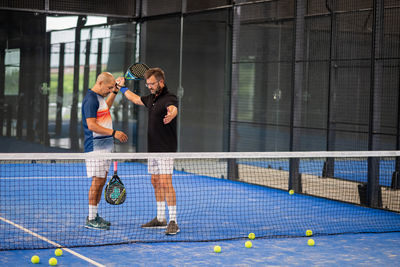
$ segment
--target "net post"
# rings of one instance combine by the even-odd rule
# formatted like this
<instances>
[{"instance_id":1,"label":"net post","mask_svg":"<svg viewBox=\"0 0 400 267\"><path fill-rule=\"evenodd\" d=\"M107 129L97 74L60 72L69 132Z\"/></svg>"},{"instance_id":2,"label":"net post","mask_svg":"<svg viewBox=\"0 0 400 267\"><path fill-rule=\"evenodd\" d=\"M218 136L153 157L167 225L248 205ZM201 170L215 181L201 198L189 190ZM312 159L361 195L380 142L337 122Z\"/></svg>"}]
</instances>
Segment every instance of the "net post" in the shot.
<instances>
[{"instance_id":1,"label":"net post","mask_svg":"<svg viewBox=\"0 0 400 267\"><path fill-rule=\"evenodd\" d=\"M394 171L392 175L391 189L400 189L400 173L398 171Z\"/></svg>"},{"instance_id":2,"label":"net post","mask_svg":"<svg viewBox=\"0 0 400 267\"><path fill-rule=\"evenodd\" d=\"M389 188L394 189L400 189L400 158L398 157L396 157L395 164L395 170L392 175L391 187Z\"/></svg>"},{"instance_id":3,"label":"net post","mask_svg":"<svg viewBox=\"0 0 400 267\"><path fill-rule=\"evenodd\" d=\"M366 191L366 197L367 203L366 203L369 207L376 208L382 208L382 202L381 189L379 183L379 177L380 161L379 163L380 158L376 157L369 157L368 160L368 181Z\"/></svg>"},{"instance_id":4,"label":"net post","mask_svg":"<svg viewBox=\"0 0 400 267\"><path fill-rule=\"evenodd\" d=\"M239 176L238 165L236 161L236 159L228 159L228 165L227 163L228 171L228 179L233 180L239 180Z\"/></svg>"},{"instance_id":5,"label":"net post","mask_svg":"<svg viewBox=\"0 0 400 267\"><path fill-rule=\"evenodd\" d=\"M289 182L288 186L289 190L292 189L297 193L301 193L302 191L302 187L301 174L299 173L299 169L300 159L298 158L290 158L289 161Z\"/></svg>"},{"instance_id":6,"label":"net post","mask_svg":"<svg viewBox=\"0 0 400 267\"><path fill-rule=\"evenodd\" d=\"M325 162L324 163L322 173L322 177L325 178L329 177L332 178L334 177L334 158L327 158Z\"/></svg>"}]
</instances>

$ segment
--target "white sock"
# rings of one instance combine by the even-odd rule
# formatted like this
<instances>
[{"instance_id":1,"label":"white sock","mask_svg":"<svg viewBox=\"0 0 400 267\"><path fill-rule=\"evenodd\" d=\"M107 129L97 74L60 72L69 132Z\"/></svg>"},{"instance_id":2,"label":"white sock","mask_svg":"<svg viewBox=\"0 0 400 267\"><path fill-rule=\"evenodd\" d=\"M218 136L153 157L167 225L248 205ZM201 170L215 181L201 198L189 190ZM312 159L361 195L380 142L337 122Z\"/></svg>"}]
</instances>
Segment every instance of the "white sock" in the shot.
<instances>
[{"instance_id":1,"label":"white sock","mask_svg":"<svg viewBox=\"0 0 400 267\"><path fill-rule=\"evenodd\" d=\"M97 214L98 208L97 206L89 205L89 220L91 220L95 219Z\"/></svg>"},{"instance_id":2,"label":"white sock","mask_svg":"<svg viewBox=\"0 0 400 267\"><path fill-rule=\"evenodd\" d=\"M171 221L175 221L177 224L177 220L176 216L177 218L176 206L170 206L169 208L168 206L169 212L169 220Z\"/></svg>"},{"instance_id":3,"label":"white sock","mask_svg":"<svg viewBox=\"0 0 400 267\"><path fill-rule=\"evenodd\" d=\"M163 202L157 202L157 218L159 222L160 220L160 222L166 219L165 216L165 210L166 208L165 201L161 201Z\"/></svg>"}]
</instances>

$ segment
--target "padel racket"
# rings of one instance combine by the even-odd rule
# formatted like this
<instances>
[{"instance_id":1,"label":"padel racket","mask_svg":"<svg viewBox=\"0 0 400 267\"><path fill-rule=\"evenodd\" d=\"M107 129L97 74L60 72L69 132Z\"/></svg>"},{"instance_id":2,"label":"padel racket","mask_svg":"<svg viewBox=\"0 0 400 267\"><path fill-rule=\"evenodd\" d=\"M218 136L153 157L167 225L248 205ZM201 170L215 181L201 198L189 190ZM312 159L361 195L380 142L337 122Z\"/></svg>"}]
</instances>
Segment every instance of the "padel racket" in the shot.
<instances>
[{"instance_id":1,"label":"padel racket","mask_svg":"<svg viewBox=\"0 0 400 267\"><path fill-rule=\"evenodd\" d=\"M125 74L125 79L128 80L143 80L144 78L144 74L149 68L146 64L142 63L135 63L129 67Z\"/></svg>"},{"instance_id":2,"label":"padel racket","mask_svg":"<svg viewBox=\"0 0 400 267\"><path fill-rule=\"evenodd\" d=\"M120 179L117 174L117 165L118 165L117 161L114 161L114 174L112 178L108 183L105 188L105 190L104 194L106 202L113 205L119 205L123 203L126 199L126 190L124 186L124 185Z\"/></svg>"}]
</instances>

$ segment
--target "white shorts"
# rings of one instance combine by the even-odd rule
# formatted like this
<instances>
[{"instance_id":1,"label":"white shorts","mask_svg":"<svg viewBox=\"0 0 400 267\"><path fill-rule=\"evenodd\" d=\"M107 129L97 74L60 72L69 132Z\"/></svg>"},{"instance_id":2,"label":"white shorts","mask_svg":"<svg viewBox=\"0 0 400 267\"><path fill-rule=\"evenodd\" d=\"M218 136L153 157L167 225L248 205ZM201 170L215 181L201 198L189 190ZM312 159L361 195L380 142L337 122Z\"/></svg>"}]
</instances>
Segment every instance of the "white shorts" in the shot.
<instances>
[{"instance_id":1,"label":"white shorts","mask_svg":"<svg viewBox=\"0 0 400 267\"><path fill-rule=\"evenodd\" d=\"M172 174L173 172L173 159L171 158L149 158L148 161L148 172L151 174Z\"/></svg>"},{"instance_id":2,"label":"white shorts","mask_svg":"<svg viewBox=\"0 0 400 267\"><path fill-rule=\"evenodd\" d=\"M90 177L106 178L106 172L108 172L110 168L111 162L111 158L110 160L98 159L86 159L85 162L86 162L86 166L87 176ZM87 152L90 153L99 153L99 151L94 151L92 152ZM104 151L107 152L111 152L109 151Z\"/></svg>"}]
</instances>

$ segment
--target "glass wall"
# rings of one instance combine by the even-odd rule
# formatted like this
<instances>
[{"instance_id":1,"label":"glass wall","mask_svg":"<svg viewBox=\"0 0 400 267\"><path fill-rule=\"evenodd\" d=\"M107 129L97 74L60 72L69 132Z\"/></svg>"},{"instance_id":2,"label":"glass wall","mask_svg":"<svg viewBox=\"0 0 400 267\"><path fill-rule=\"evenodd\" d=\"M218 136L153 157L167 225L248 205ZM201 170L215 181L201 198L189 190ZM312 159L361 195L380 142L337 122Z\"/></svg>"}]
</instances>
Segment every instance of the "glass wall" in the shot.
<instances>
[{"instance_id":1,"label":"glass wall","mask_svg":"<svg viewBox=\"0 0 400 267\"><path fill-rule=\"evenodd\" d=\"M73 150L82 150L83 142L81 116L81 103L88 89L94 85L97 75L104 71L111 72L115 77L123 76L125 70L134 60L136 36L136 24L124 24L122 25L108 25L87 27L80 30L79 53L79 62L78 71L79 75L78 86L78 109L73 110L75 63L76 58L75 49L76 28L72 29L52 31L50 35L51 44L50 61L49 119L49 129L50 146L54 146L69 149L73 147L71 143L71 115L74 111L78 119L76 130L79 134L77 138L79 139L78 147ZM117 143L117 151L136 151L136 119L133 107L122 95L118 95L111 110L114 127L128 134L130 142L129 146Z\"/></svg>"},{"instance_id":2,"label":"glass wall","mask_svg":"<svg viewBox=\"0 0 400 267\"><path fill-rule=\"evenodd\" d=\"M82 151L81 102L88 88L92 87L100 71L110 71L116 76L123 75L127 67L134 62L143 62L151 66L164 68L168 89L179 96L179 151L278 151L301 150L391 150L400 148L399 99L400 3L394 0L376 1L367 0L335 1L316 0L214 1L179 0L166 2L159 0L129 1L128 7L117 17L113 8L108 15L103 6L96 9L103 14L103 23L95 25L90 24L89 6L74 3L65 7L64 13L61 4L51 6L53 14L45 13L40 5L27 7L23 12L18 10L21 6L0 7L1 18L0 45L0 91L2 135L8 138L5 142L22 141L48 148ZM112 109L115 128L129 134L129 144L117 144L117 151L147 151L147 112L145 108L135 106L119 94ZM46 21L56 13L60 17L71 16L76 11L74 23L66 28L46 31ZM149 93L143 82L128 83L130 89L141 95Z\"/></svg>"},{"instance_id":3,"label":"glass wall","mask_svg":"<svg viewBox=\"0 0 400 267\"><path fill-rule=\"evenodd\" d=\"M289 149L291 103L292 87L292 61L293 39L293 7L286 5L287 9L282 6L277 6L277 2L267 2L234 7L233 37L233 62L232 85L233 91L231 124L233 131L231 131L231 150L244 151L280 151Z\"/></svg>"}]
</instances>

